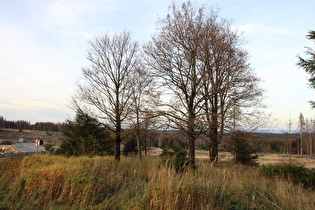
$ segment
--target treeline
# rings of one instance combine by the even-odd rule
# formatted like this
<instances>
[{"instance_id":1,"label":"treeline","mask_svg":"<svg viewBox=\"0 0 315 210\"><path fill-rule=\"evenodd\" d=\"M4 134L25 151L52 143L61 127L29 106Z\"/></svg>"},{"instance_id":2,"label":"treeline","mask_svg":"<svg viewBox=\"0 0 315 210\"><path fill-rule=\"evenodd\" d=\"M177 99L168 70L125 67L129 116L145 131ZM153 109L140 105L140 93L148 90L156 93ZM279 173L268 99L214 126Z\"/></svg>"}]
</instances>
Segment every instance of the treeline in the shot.
<instances>
[{"instance_id":1,"label":"treeline","mask_svg":"<svg viewBox=\"0 0 315 210\"><path fill-rule=\"evenodd\" d=\"M8 120L2 116L0 116L0 129L6 128L9 129L29 130L51 131L60 132L62 129L63 123L44 122L36 122L35 124L31 124L29 121L21 120L13 121L15 120Z\"/></svg>"},{"instance_id":2,"label":"treeline","mask_svg":"<svg viewBox=\"0 0 315 210\"><path fill-rule=\"evenodd\" d=\"M32 124L31 130L48 131L53 131L58 132L62 131L63 123L59 123L45 122L38 122L33 125Z\"/></svg>"}]
</instances>

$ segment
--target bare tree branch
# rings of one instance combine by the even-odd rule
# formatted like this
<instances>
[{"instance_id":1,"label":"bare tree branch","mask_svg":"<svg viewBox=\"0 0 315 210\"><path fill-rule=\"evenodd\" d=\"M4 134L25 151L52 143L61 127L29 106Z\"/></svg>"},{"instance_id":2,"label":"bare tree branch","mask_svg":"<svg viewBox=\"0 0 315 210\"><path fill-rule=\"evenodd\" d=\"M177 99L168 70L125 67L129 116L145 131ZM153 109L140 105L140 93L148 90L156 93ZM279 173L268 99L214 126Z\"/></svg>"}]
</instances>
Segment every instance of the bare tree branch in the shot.
<instances>
[{"instance_id":1,"label":"bare tree branch","mask_svg":"<svg viewBox=\"0 0 315 210\"><path fill-rule=\"evenodd\" d=\"M99 37L94 40L89 42L90 48L88 52L87 58L90 63L88 67L82 69L84 84L78 84L78 94L80 99L97 111L99 117L108 120L116 134L116 150L115 159L120 160L121 125L131 112L131 102L133 82L132 77L134 71L139 64L139 59L137 55L138 51L138 46L136 42L131 42L130 32L122 32L124 33L112 35L112 37L107 34Z\"/></svg>"}]
</instances>

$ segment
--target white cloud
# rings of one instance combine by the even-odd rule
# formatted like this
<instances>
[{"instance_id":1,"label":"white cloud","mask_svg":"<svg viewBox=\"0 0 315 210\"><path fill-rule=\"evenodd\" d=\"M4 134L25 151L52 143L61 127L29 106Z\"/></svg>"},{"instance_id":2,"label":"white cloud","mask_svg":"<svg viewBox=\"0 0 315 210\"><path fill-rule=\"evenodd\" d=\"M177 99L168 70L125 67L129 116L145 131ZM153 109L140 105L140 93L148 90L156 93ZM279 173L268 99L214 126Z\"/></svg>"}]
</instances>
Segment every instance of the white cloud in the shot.
<instances>
[{"instance_id":1,"label":"white cloud","mask_svg":"<svg viewBox=\"0 0 315 210\"><path fill-rule=\"evenodd\" d=\"M80 24L83 18L82 18L85 14L90 12L92 8L88 2L76 1L52 1L51 3L46 6L45 5L44 11L45 19L46 23L51 24L54 26L60 26L64 27L76 25Z\"/></svg>"},{"instance_id":2,"label":"white cloud","mask_svg":"<svg viewBox=\"0 0 315 210\"><path fill-rule=\"evenodd\" d=\"M13 29L0 23L0 70L0 88L1 96L0 109L5 110L11 108L11 110L25 110L24 116L31 112L42 109L51 110L66 110L65 103L66 105L74 89L74 80L78 76L80 69L80 63L75 63L74 58L66 52L47 46L39 45L31 38L33 34L23 30Z\"/></svg>"},{"instance_id":3,"label":"white cloud","mask_svg":"<svg viewBox=\"0 0 315 210\"><path fill-rule=\"evenodd\" d=\"M80 27L83 25L88 26L89 24L93 24L93 21L100 17L110 17L115 14L115 11L124 7L124 4L119 5L119 0L102 0L98 1L66 0L68 1L61 0L55 1L55 0L41 6L42 10L38 15L43 17L42 20L45 27L56 27L58 30L58 27L62 28L63 27Z\"/></svg>"},{"instance_id":4,"label":"white cloud","mask_svg":"<svg viewBox=\"0 0 315 210\"><path fill-rule=\"evenodd\" d=\"M246 24L244 25L238 26L233 26L240 31L244 31L246 35L250 35L255 36L260 35L258 36L275 35L282 35L291 34L292 32L292 31L286 28L270 27L262 25L256 24Z\"/></svg>"}]
</instances>

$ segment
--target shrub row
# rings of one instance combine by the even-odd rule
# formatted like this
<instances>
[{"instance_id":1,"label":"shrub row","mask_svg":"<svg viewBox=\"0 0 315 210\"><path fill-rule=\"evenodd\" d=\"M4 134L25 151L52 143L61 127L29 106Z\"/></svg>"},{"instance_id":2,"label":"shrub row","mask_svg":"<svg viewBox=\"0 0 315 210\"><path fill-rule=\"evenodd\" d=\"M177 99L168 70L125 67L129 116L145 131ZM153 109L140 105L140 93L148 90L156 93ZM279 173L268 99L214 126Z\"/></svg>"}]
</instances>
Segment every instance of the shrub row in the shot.
<instances>
[{"instance_id":1,"label":"shrub row","mask_svg":"<svg viewBox=\"0 0 315 210\"><path fill-rule=\"evenodd\" d=\"M299 166L291 164L277 164L279 165L274 165L262 166L261 171L262 174L267 177L272 178L279 178L289 180L296 184L300 184L306 188L311 188L311 189L315 190L315 172L313 172L309 169L302 166Z\"/></svg>"}]
</instances>

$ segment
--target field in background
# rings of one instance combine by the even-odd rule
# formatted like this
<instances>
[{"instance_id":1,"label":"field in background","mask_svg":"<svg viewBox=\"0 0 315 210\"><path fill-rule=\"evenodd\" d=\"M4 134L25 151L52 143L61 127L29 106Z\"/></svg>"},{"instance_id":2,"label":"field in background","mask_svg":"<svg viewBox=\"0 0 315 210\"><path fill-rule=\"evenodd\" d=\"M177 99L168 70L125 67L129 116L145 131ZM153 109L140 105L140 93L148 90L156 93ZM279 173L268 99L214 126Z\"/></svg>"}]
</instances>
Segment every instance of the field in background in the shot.
<instances>
[{"instance_id":1,"label":"field in background","mask_svg":"<svg viewBox=\"0 0 315 210\"><path fill-rule=\"evenodd\" d=\"M0 148L1 152L4 146L5 148L5 153L11 153L9 154L16 153L21 153L22 151L16 148L12 145L1 145L0 143Z\"/></svg>"},{"instance_id":2,"label":"field in background","mask_svg":"<svg viewBox=\"0 0 315 210\"><path fill-rule=\"evenodd\" d=\"M45 141L45 143L49 143L55 145L59 145L62 134L61 132L34 131L26 130L20 131L16 129L0 129L0 145L3 140L4 141L10 141L15 142L22 138L27 140L33 142L37 139L41 139ZM260 165L264 165L282 163L289 163L289 155L283 154L259 153L258 161ZM292 164L302 165L308 168L315 168L315 159L300 158L299 155L292 155L291 160ZM208 151L196 150L196 159L203 159L207 160L209 157ZM225 152L219 152L219 161L223 161L232 160L232 156L231 153ZM154 147L150 147L148 150L148 156L158 156L162 151L162 149ZM12 146L5 145L6 149L5 153L17 153L21 152L21 151ZM281 135L283 139L283 135L279 134L272 134L269 140L274 140L276 139L281 140ZM267 138L266 134L261 134L262 137ZM4 145L1 145L0 149L2 149Z\"/></svg>"},{"instance_id":3,"label":"field in background","mask_svg":"<svg viewBox=\"0 0 315 210\"><path fill-rule=\"evenodd\" d=\"M20 131L16 129L0 129L0 143L3 141L9 141L16 142L21 138L22 138L30 142L35 142L35 140L44 140L45 143L47 143L59 145L62 134L61 132L42 131L32 130L24 130Z\"/></svg>"},{"instance_id":4,"label":"field in background","mask_svg":"<svg viewBox=\"0 0 315 210\"><path fill-rule=\"evenodd\" d=\"M259 153L258 156L258 163L261 165L279 164L286 163L290 163L289 155L285 154L277 154ZM291 163L296 165L300 165L305 167L307 168L311 168L315 169L315 159L309 159L305 157L300 159L299 155L292 155L291 158ZM219 152L219 161L232 161L233 157L231 153L227 152ZM207 151L200 150L196 150L196 157L197 159L208 160L209 158L209 152ZM162 151L162 149L158 148L150 148L149 152L148 154L152 156L158 156Z\"/></svg>"}]
</instances>

